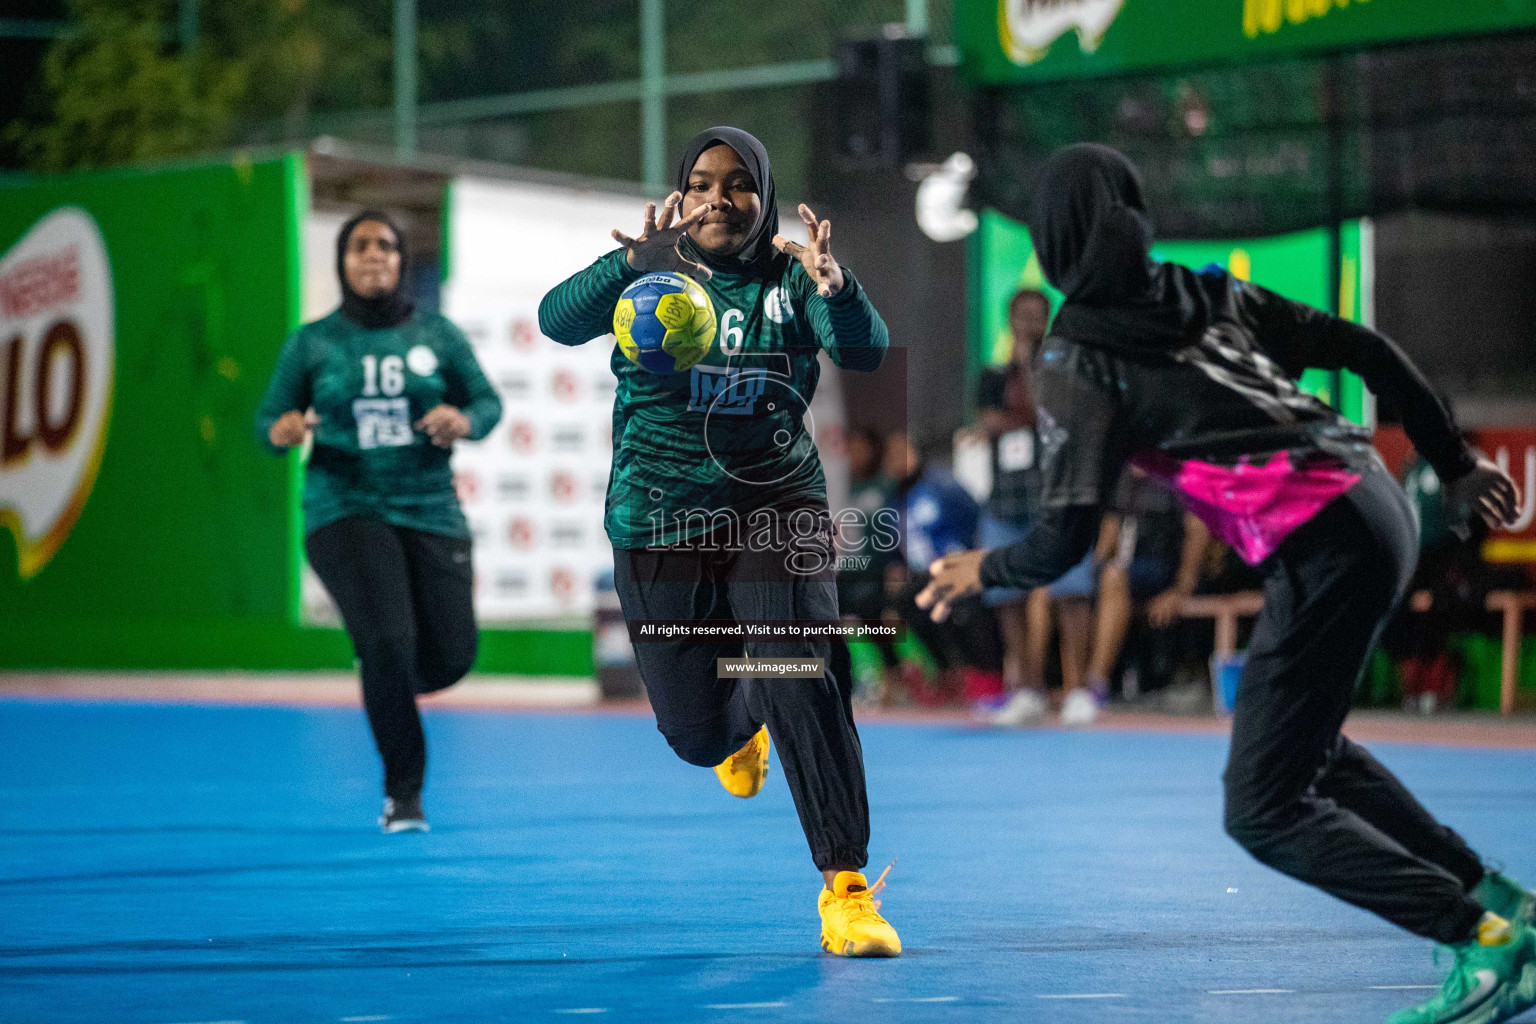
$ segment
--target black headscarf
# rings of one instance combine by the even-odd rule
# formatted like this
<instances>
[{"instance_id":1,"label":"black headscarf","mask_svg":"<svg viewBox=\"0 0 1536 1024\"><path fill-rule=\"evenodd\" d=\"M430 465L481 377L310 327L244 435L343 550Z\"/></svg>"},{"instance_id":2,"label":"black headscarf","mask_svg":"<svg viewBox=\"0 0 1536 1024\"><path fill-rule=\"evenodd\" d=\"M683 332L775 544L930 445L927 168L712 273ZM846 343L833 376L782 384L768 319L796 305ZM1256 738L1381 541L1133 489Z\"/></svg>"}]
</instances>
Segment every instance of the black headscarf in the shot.
<instances>
[{"instance_id":1,"label":"black headscarf","mask_svg":"<svg viewBox=\"0 0 1536 1024\"><path fill-rule=\"evenodd\" d=\"M1151 260L1153 232L1137 170L1128 158L1108 146L1083 142L1062 148L1047 161L1038 177L1029 220L1031 236L1045 277L1064 294L1065 302L1053 324L1053 331L1084 342L1117 349L1168 350L1187 344L1203 325L1206 302L1191 270Z\"/></svg>"},{"instance_id":2,"label":"black headscarf","mask_svg":"<svg viewBox=\"0 0 1536 1024\"><path fill-rule=\"evenodd\" d=\"M394 219L384 212L376 210L365 210L348 219L338 233L336 266L343 297L341 308L346 317L359 326L372 329L392 327L408 320L414 312L415 304L408 291L409 253L404 232ZM360 295L351 288L345 272L345 256L351 235L359 224L370 221L384 224L395 234L400 255L400 273L395 287L391 292L371 298Z\"/></svg>"},{"instance_id":3,"label":"black headscarf","mask_svg":"<svg viewBox=\"0 0 1536 1024\"><path fill-rule=\"evenodd\" d=\"M738 155L756 183L760 200L760 212L743 245L736 253L723 257L707 253L686 236L680 242L680 252L714 270L729 273L741 273L749 267L774 258L779 252L771 243L779 228L775 185L767 152L758 139L743 130L727 126L717 126L700 133L690 141L678 166L677 190L687 195L689 177L700 155L709 148L721 144L728 146Z\"/></svg>"}]
</instances>

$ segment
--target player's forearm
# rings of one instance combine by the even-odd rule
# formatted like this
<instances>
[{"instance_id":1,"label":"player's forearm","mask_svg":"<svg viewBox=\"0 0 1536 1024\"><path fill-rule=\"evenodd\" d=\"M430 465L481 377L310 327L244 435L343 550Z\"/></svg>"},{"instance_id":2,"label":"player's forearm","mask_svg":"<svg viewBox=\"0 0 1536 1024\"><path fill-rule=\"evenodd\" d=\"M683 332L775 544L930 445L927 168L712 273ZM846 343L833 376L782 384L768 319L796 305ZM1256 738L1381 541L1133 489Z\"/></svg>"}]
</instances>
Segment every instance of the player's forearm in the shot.
<instances>
[{"instance_id":1,"label":"player's forearm","mask_svg":"<svg viewBox=\"0 0 1536 1024\"><path fill-rule=\"evenodd\" d=\"M622 249L609 253L549 291L541 301L538 314L541 333L560 344L579 345L610 331L613 311L626 286L643 275L630 267Z\"/></svg>"},{"instance_id":2,"label":"player's forearm","mask_svg":"<svg viewBox=\"0 0 1536 1024\"><path fill-rule=\"evenodd\" d=\"M291 411L303 411L309 407L310 400L296 341L290 340L283 348L266 391L257 409L254 420L254 433L258 444L272 454L282 454L288 449L271 443L270 433L273 426L283 415Z\"/></svg>"},{"instance_id":3,"label":"player's forearm","mask_svg":"<svg viewBox=\"0 0 1536 1024\"><path fill-rule=\"evenodd\" d=\"M1404 429L1416 448L1434 468L1442 480L1455 480L1473 468L1475 459L1446 405L1442 403L1420 371L1392 341L1370 329L1346 320L1335 319L1330 324L1331 346L1340 354L1342 366L1359 374L1373 391L1393 402L1401 411Z\"/></svg>"},{"instance_id":4,"label":"player's forearm","mask_svg":"<svg viewBox=\"0 0 1536 1024\"><path fill-rule=\"evenodd\" d=\"M1209 531L1202 521L1187 512L1184 517L1185 528L1180 563L1173 587L1183 594L1192 594L1199 581L1199 575L1209 537Z\"/></svg>"},{"instance_id":5,"label":"player's forearm","mask_svg":"<svg viewBox=\"0 0 1536 1024\"><path fill-rule=\"evenodd\" d=\"M1029 533L1020 543L990 551L981 563L980 577L983 586L1031 589L1054 582L1077 564L1092 547L1097 535L1101 512L1097 506L1068 506L1045 510L1037 517Z\"/></svg>"},{"instance_id":6,"label":"player's forearm","mask_svg":"<svg viewBox=\"0 0 1536 1024\"><path fill-rule=\"evenodd\" d=\"M822 344L835 364L844 369L867 372L880 368L889 344L889 334L886 326L852 272L843 267L845 285L836 295L823 299L818 296L813 300L812 322Z\"/></svg>"},{"instance_id":7,"label":"player's forearm","mask_svg":"<svg viewBox=\"0 0 1536 1024\"><path fill-rule=\"evenodd\" d=\"M466 436L468 440L478 441L487 436L501 418L502 406L499 396L492 391L488 394L479 394L466 406L461 410L469 421L470 429Z\"/></svg>"}]
</instances>

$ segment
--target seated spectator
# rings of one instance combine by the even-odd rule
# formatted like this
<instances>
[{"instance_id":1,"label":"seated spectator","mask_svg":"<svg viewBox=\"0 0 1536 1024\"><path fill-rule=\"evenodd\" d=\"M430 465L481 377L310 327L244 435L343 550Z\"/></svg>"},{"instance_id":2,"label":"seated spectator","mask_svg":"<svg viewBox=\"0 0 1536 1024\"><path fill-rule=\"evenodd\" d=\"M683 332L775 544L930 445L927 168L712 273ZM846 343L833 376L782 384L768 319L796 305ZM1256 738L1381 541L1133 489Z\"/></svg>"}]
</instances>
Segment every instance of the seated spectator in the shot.
<instances>
[{"instance_id":1,"label":"seated spectator","mask_svg":"<svg viewBox=\"0 0 1536 1024\"><path fill-rule=\"evenodd\" d=\"M927 567L939 557L967 549L974 545L978 515L976 502L945 469L931 460L931 446L917 444L906 432L896 431L887 438L885 454L886 473L894 480L893 505L899 515L902 558L887 569L892 605L929 651L940 673L940 692L964 691L972 699L999 694L1002 688L1002 645L995 617L977 594L944 623L936 623L915 605L914 597L928 582ZM927 681L909 667L903 677L916 700L926 703L937 702L927 692Z\"/></svg>"},{"instance_id":2,"label":"seated spectator","mask_svg":"<svg viewBox=\"0 0 1536 1024\"><path fill-rule=\"evenodd\" d=\"M848 432L847 445L850 477L849 508L859 514L838 522L837 535L841 564L837 584L840 612L847 620L862 623L881 623L886 609L885 581L887 564L899 552L886 550L877 542L877 514L890 507L892 481L883 471L883 444L879 434L868 428L856 428ZM898 667L898 657L893 643L887 639L878 639L873 642L879 653L886 681L880 689L888 689L890 677Z\"/></svg>"},{"instance_id":3,"label":"seated spectator","mask_svg":"<svg viewBox=\"0 0 1536 1024\"><path fill-rule=\"evenodd\" d=\"M1030 383L1029 365L1046 333L1050 310L1047 296L1035 289L1021 289L1011 298L1008 316L1013 345L1007 365L983 370L978 385L978 426L990 449L991 489L981 514L979 544L991 549L1016 543L1027 533L1038 493L1036 414ZM1019 590L993 587L984 594L985 603L996 610L1004 644L1003 671L1005 687L1015 695L1008 702L1007 724L1019 725L1045 714L1046 704L1040 695L1049 626L1048 608L1041 593L1031 614L1028 594ZM1042 633L1041 606L1047 611Z\"/></svg>"},{"instance_id":4,"label":"seated spectator","mask_svg":"<svg viewBox=\"0 0 1536 1024\"><path fill-rule=\"evenodd\" d=\"M1118 663L1135 604L1147 601L1148 623L1161 630L1178 620L1183 600L1192 593L1198 580L1209 534L1203 523L1183 511L1175 496L1162 485L1132 467L1121 479L1112 510L1102 517L1097 545L1079 564L1053 584L1035 592L1030 601L1031 637L1041 636L1038 646L1031 644L1032 669L1043 677L1045 654L1051 630L1052 604L1059 620L1062 687L1061 723L1068 726L1091 725L1108 693L1110 677ZM1030 697L1017 693L994 718L994 724L1009 726L1025 724L1029 718L1016 712ZM1037 691L1035 698L1043 708L1044 701Z\"/></svg>"},{"instance_id":5,"label":"seated spectator","mask_svg":"<svg viewBox=\"0 0 1536 1024\"><path fill-rule=\"evenodd\" d=\"M1112 544L1101 530L1100 550L1113 550L1113 556L1105 560L1098 581L1097 601L1090 628L1087 602L1061 608L1064 688L1070 661L1075 676L1078 666L1085 665L1086 685L1067 694L1072 703L1063 705L1063 724L1080 725L1090 724L1109 693L1109 679L1119 661L1135 605L1145 602L1148 625L1161 630L1177 622L1184 602L1194 591L1199 579L1209 533L1203 522L1186 512L1169 489L1132 466L1121 479L1115 499L1117 526Z\"/></svg>"}]
</instances>

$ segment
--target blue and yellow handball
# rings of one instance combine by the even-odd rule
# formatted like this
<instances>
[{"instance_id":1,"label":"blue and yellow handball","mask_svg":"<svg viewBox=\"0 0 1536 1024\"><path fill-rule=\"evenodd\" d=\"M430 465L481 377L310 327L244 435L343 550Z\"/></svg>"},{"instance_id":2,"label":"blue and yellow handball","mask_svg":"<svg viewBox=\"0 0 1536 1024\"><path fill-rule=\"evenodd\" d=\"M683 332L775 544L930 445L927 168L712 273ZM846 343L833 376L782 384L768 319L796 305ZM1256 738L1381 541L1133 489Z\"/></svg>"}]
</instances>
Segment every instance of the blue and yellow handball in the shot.
<instances>
[{"instance_id":1,"label":"blue and yellow handball","mask_svg":"<svg viewBox=\"0 0 1536 1024\"><path fill-rule=\"evenodd\" d=\"M717 331L716 314L708 295L696 281L684 275L672 273L650 273L635 281L625 289L615 308L612 326L619 348L631 362L652 373L669 374L686 372L706 356L713 345Z\"/></svg>"}]
</instances>

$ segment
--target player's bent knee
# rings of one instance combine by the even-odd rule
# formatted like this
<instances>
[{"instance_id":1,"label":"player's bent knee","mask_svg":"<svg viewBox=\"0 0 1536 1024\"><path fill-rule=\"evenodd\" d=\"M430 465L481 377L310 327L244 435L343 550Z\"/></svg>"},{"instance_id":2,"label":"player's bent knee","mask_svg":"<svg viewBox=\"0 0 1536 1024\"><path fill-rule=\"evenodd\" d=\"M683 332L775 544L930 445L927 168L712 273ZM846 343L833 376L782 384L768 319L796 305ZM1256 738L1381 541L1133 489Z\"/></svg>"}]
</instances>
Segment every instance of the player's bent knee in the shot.
<instances>
[{"instance_id":1,"label":"player's bent knee","mask_svg":"<svg viewBox=\"0 0 1536 1024\"><path fill-rule=\"evenodd\" d=\"M477 652L477 645L471 644L465 649L456 653L452 656L441 659L434 664L419 666L419 686L418 693L429 693L444 689L455 684L465 677L473 667Z\"/></svg>"},{"instance_id":2,"label":"player's bent knee","mask_svg":"<svg viewBox=\"0 0 1536 1024\"><path fill-rule=\"evenodd\" d=\"M1227 794L1224 809L1224 829L1226 834L1256 858L1263 861L1265 852L1283 829L1279 823L1282 816L1251 798L1246 798L1229 790Z\"/></svg>"},{"instance_id":3,"label":"player's bent knee","mask_svg":"<svg viewBox=\"0 0 1536 1024\"><path fill-rule=\"evenodd\" d=\"M687 763L702 767L713 767L722 763L736 750L730 746L730 739L721 730L693 728L688 729L668 728L658 723L658 729L678 756Z\"/></svg>"}]
</instances>

